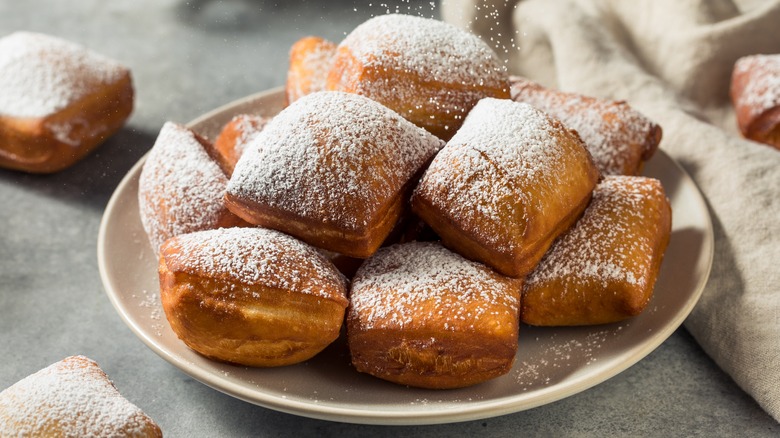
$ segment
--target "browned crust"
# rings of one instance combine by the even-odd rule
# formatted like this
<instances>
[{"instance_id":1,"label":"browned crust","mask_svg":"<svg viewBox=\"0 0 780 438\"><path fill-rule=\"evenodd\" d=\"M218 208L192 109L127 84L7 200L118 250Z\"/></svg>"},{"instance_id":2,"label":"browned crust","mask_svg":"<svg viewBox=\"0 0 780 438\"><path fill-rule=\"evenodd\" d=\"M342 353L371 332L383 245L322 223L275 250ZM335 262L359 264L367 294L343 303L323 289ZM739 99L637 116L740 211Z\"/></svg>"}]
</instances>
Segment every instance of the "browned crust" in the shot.
<instances>
[{"instance_id":1,"label":"browned crust","mask_svg":"<svg viewBox=\"0 0 780 438\"><path fill-rule=\"evenodd\" d=\"M226 193L225 198L225 203L229 210L247 222L264 227L282 231L317 247L352 257L361 258L367 258L376 251L393 228L403 209L403 199L398 195L388 203L371 223L355 230L343 228L333 223L326 223L313 219L301 217L282 210L276 209Z\"/></svg>"},{"instance_id":2,"label":"browned crust","mask_svg":"<svg viewBox=\"0 0 780 438\"><path fill-rule=\"evenodd\" d=\"M239 114L231 119L222 129L215 140L212 146L206 148L212 157L218 164L228 178L232 175L235 166L241 156L241 152L237 148L238 142L249 133L244 132L243 128L247 123L253 129L259 132L272 119L269 117L265 117L249 114Z\"/></svg>"},{"instance_id":3,"label":"browned crust","mask_svg":"<svg viewBox=\"0 0 780 438\"><path fill-rule=\"evenodd\" d=\"M512 252L502 251L487 244L477 235L464 230L450 218L442 215L423 197L414 197L414 211L428 223L437 233L441 238L443 244L467 258L485 263L504 275L517 278L525 275L533 269L558 235L565 231L576 221L587 206L590 199L590 193L579 204L552 229L545 236L534 242L530 242L522 248Z\"/></svg>"},{"instance_id":4,"label":"browned crust","mask_svg":"<svg viewBox=\"0 0 780 438\"><path fill-rule=\"evenodd\" d=\"M299 39L290 49L288 70L285 91L286 101L288 105L307 94L323 90L316 84L324 84L330 70L326 67L307 62L307 58L313 53L320 52L329 53L331 58L335 55L337 46L332 42L318 36L310 36Z\"/></svg>"},{"instance_id":5,"label":"browned crust","mask_svg":"<svg viewBox=\"0 0 780 438\"><path fill-rule=\"evenodd\" d=\"M750 105L750 99L740 99L745 94L749 84L753 81L761 81L764 71L759 72L754 68L735 68L732 75L729 93L735 110L738 128L744 137L780 149L780 106L766 108ZM734 65L739 65L739 61Z\"/></svg>"},{"instance_id":6,"label":"browned crust","mask_svg":"<svg viewBox=\"0 0 780 438\"><path fill-rule=\"evenodd\" d=\"M347 301L334 290L332 295L341 299L329 299L309 294L266 287L261 284L251 285L169 270L164 255L160 259L159 270L162 306L172 329L186 345L204 356L221 361L256 367L276 367L302 362L314 356L339 337Z\"/></svg>"},{"instance_id":7,"label":"browned crust","mask_svg":"<svg viewBox=\"0 0 780 438\"><path fill-rule=\"evenodd\" d=\"M740 98L745 92L745 88L752 78L752 72L749 70L738 70L735 68L732 74L729 92L732 103L734 105L736 118L738 127L741 133L747 138L749 127L753 120L751 119L753 108L742 104Z\"/></svg>"},{"instance_id":8,"label":"browned crust","mask_svg":"<svg viewBox=\"0 0 780 438\"><path fill-rule=\"evenodd\" d=\"M109 413L99 411L100 402L94 404L98 410L94 412L77 411L71 406L66 410L49 411L54 407L44 404L35 407L38 414L23 418L14 414L14 407L18 403L25 403L24 397L15 397L11 395L11 403L0 402L0 421L6 431L13 430L26 436L61 437L78 428L85 434L84 425L86 421L91 432L96 433L95 429L110 428L110 430L103 430L101 434L116 433L122 436L135 436L139 438L162 438L163 434L159 426L147 415L139 409L136 414L126 418L122 424L106 424L112 419ZM62 366L66 371L77 369L84 370L83 384L91 386L96 382L105 392L105 397L114 399L123 397L109 377L96 362L84 356L69 356L51 366ZM58 378L56 374L46 379ZM9 393L2 391L0 396ZM66 394L57 394L59 398ZM14 391L11 386L7 391ZM48 391L46 386L42 391ZM71 375L67 379L74 379Z\"/></svg>"},{"instance_id":9,"label":"browned crust","mask_svg":"<svg viewBox=\"0 0 780 438\"><path fill-rule=\"evenodd\" d=\"M420 271L421 278L412 286L378 283L372 277L406 269L396 263L419 263L405 258L386 265L380 271L370 260L357 274L351 292L353 303L347 317L347 338L353 364L357 370L388 381L411 386L436 389L457 388L477 384L502 375L510 370L518 348L519 316L522 280L505 277L484 266L463 260L465 264L471 265L481 273L477 275L461 272L438 276L438 266L431 266L430 277ZM409 243L404 248L440 248L439 244ZM481 298L464 299L462 294L470 290L476 292ZM405 245L397 245L376 256L381 257L401 248Z\"/></svg>"},{"instance_id":10,"label":"browned crust","mask_svg":"<svg viewBox=\"0 0 780 438\"><path fill-rule=\"evenodd\" d=\"M754 119L747 128L744 134L746 138L769 145L780 150L780 106L777 106L764 112Z\"/></svg>"},{"instance_id":11,"label":"browned crust","mask_svg":"<svg viewBox=\"0 0 780 438\"><path fill-rule=\"evenodd\" d=\"M539 220L532 218L522 223L512 231L507 231L501 238L512 243L503 249L488 241L479 226L469 225L450 214L449 209L455 206L434 207L431 197L437 196L422 182L416 189L411 200L412 210L430 226L441 238L444 244L465 257L485 264L508 276L519 277L526 275L534 268L557 236L564 232L574 223L587 206L600 175L584 145L575 132L569 132L557 119L550 119L554 127L561 132L557 141L570 143L570 146L581 150L582 160L575 163L573 159L567 168L556 170L565 174L560 177L579 178L566 188L568 201L563 205L558 206L561 216L556 218L550 217ZM515 224L516 219L506 212L505 222ZM512 203L517 201L512 199L508 201L507 212L514 211ZM500 181L490 181L494 184L504 184L503 177L499 176ZM447 168L447 172L457 172L452 168ZM501 170L497 167L497 173L502 174ZM479 203L475 198L472 202Z\"/></svg>"},{"instance_id":12,"label":"browned crust","mask_svg":"<svg viewBox=\"0 0 780 438\"><path fill-rule=\"evenodd\" d=\"M634 224L644 232L644 237L653 242L650 260L651 264L645 287L612 280L576 278L576 290L571 290L559 282L554 280L537 283L525 283L523 293L521 319L526 324L540 326L570 326L602 324L616 322L638 315L643 311L652 297L653 291L670 238L672 213L669 201L661 192L660 196L647 199L645 209L653 212L653 219L650 224Z\"/></svg>"},{"instance_id":13,"label":"browned crust","mask_svg":"<svg viewBox=\"0 0 780 438\"><path fill-rule=\"evenodd\" d=\"M319 218L304 217L226 192L224 200L226 207L236 215L248 223L285 232L321 249L338 253L350 257L363 259L372 256L388 237L408 208L408 198L418 177L413 177L398 193L386 200L372 217L364 217L368 214L355 206L355 213L358 223L365 224L357 227L351 227L335 222L327 222Z\"/></svg>"},{"instance_id":14,"label":"browned crust","mask_svg":"<svg viewBox=\"0 0 780 438\"><path fill-rule=\"evenodd\" d=\"M435 389L447 389L471 386L506 374L512 367L517 349L517 325L515 330L500 339L482 334L470 332L453 333L421 330L417 331L405 331L383 330L361 331L353 324L348 326L348 341L352 357L352 362L357 370L394 383L417 387ZM431 338L436 340L435 345L431 345Z\"/></svg>"},{"instance_id":15,"label":"browned crust","mask_svg":"<svg viewBox=\"0 0 780 438\"><path fill-rule=\"evenodd\" d=\"M364 95L383 104L416 125L423 128L445 141L450 139L457 131L468 113L481 98L491 97L505 99L510 99L509 82L505 80L486 80L481 83L477 80L471 83L438 80L420 76L414 72L377 64L366 66L354 57L349 47L341 46L337 51L333 65L327 79L326 89ZM372 92L377 84L386 84L388 91L380 93ZM389 92L400 87L415 92ZM492 87L487 84L494 82L502 83L500 87Z\"/></svg>"},{"instance_id":16,"label":"browned crust","mask_svg":"<svg viewBox=\"0 0 780 438\"><path fill-rule=\"evenodd\" d=\"M54 173L69 167L82 159L122 127L133 110L134 94L130 72L126 70L120 79L112 83L97 88L69 106L51 115L40 118L17 118L9 116L0 116L0 167L34 173ZM57 126L71 125L71 130L67 142L57 138Z\"/></svg>"}]
</instances>

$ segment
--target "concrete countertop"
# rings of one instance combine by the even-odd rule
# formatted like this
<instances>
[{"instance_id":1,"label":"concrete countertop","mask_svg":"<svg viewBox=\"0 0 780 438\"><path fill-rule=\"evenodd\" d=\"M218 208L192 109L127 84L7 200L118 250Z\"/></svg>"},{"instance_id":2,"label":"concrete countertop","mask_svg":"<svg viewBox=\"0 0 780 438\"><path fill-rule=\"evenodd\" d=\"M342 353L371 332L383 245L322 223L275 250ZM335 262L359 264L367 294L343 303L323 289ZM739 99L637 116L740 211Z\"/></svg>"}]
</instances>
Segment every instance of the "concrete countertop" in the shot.
<instances>
[{"instance_id":1,"label":"concrete countertop","mask_svg":"<svg viewBox=\"0 0 780 438\"><path fill-rule=\"evenodd\" d=\"M135 111L125 128L82 162L58 174L39 177L0 169L0 363L0 390L68 355L83 354L99 362L123 395L156 420L166 436L340 436L520 436L777 436L780 426L711 361L682 327L654 352L618 376L569 398L519 413L463 423L402 428L345 424L298 417L259 407L222 394L192 379L147 348L122 322L106 296L99 276L96 248L99 223L108 199L124 174L151 147L162 124L169 120L184 123L211 109L241 97L284 84L289 46L301 36L318 35L337 41L368 17L392 11L438 16L438 9L427 1L402 1L379 3L341 1L159 0L76 0L68 1L0 1L0 37L17 30L39 31L75 41L123 62L131 68L137 95Z\"/></svg>"}]
</instances>

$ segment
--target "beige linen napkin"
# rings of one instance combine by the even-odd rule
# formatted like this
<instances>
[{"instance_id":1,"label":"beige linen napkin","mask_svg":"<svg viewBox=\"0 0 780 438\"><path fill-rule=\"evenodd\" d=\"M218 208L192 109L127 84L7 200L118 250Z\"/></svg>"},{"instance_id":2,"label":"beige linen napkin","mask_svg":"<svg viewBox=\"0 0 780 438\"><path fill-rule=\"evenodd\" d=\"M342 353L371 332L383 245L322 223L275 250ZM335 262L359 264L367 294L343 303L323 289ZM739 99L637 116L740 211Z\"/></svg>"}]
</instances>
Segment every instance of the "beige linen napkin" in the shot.
<instances>
[{"instance_id":1,"label":"beige linen napkin","mask_svg":"<svg viewBox=\"0 0 780 438\"><path fill-rule=\"evenodd\" d=\"M479 34L507 59L512 73L521 74L549 86L606 98L623 99L663 126L662 149L679 161L694 179L708 201L715 230L715 252L713 270L701 299L684 324L706 352L776 420L780 419L780 151L739 138L728 98L729 79L734 62L740 56L757 53L780 53L780 0L757 2L718 0L442 0L442 18Z\"/></svg>"}]
</instances>

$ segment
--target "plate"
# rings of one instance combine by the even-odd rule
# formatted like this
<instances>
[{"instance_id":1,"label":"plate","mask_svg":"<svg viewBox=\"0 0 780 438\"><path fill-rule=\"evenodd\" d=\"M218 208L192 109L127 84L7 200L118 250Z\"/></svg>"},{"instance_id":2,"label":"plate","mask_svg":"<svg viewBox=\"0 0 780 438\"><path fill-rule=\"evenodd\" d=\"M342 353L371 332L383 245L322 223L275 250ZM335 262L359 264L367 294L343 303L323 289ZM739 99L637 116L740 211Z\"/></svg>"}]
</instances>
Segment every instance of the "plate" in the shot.
<instances>
[{"instance_id":1,"label":"plate","mask_svg":"<svg viewBox=\"0 0 780 438\"><path fill-rule=\"evenodd\" d=\"M276 410L319 419L366 424L430 424L474 420L511 413L543 405L577 393L604 381L631 366L655 349L680 326L699 298L708 278L713 256L713 231L706 204L692 179L667 155L660 149L645 167L645 174L661 180L672 203L673 215L672 234L652 300L642 314L625 322L592 327L558 328L521 327L518 352L514 366L508 374L485 383L467 388L441 391L410 388L386 382L357 372L351 367L345 341L341 338L312 360L292 366L268 369L255 369L219 363L205 358L186 347L170 329L160 305L155 256L150 248L138 214L137 188L143 157L125 176L109 201L101 223L98 241L99 268L106 292L116 310L135 335L160 356L202 383L242 400ZM187 125L212 140L232 116L241 113L271 115L281 110L284 102L282 89L275 89L242 99L203 115Z\"/></svg>"}]
</instances>

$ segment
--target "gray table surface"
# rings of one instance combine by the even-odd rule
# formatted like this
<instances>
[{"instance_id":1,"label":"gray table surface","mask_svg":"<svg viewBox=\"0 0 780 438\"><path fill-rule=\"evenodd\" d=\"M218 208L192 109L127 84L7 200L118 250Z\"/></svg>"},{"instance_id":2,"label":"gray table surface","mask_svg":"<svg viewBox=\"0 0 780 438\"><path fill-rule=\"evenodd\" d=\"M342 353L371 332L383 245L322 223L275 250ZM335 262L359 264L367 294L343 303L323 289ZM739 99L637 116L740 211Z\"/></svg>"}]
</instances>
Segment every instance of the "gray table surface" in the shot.
<instances>
[{"instance_id":1,"label":"gray table surface","mask_svg":"<svg viewBox=\"0 0 780 438\"><path fill-rule=\"evenodd\" d=\"M124 325L106 297L99 275L96 252L98 227L108 199L124 174L151 146L162 124L169 120L184 123L213 108L249 94L284 84L288 49L300 37L312 34L338 41L352 28L372 15L396 10L437 15L439 10L428 1L364 2L337 1L163 0L122 0L22 1L0 0L0 36L19 30L41 31L75 41L123 62L132 69L137 96L135 112L126 127L85 160L61 173L42 177L0 169L0 390L67 355L83 354L97 361L124 395L156 420L168 437L209 436L397 436L593 436L772 436L780 434L780 426L705 355L682 327L650 355L616 377L583 392L551 404L510 415L456 424L406 427L352 425L293 416L240 401L197 382L152 352Z\"/></svg>"}]
</instances>

